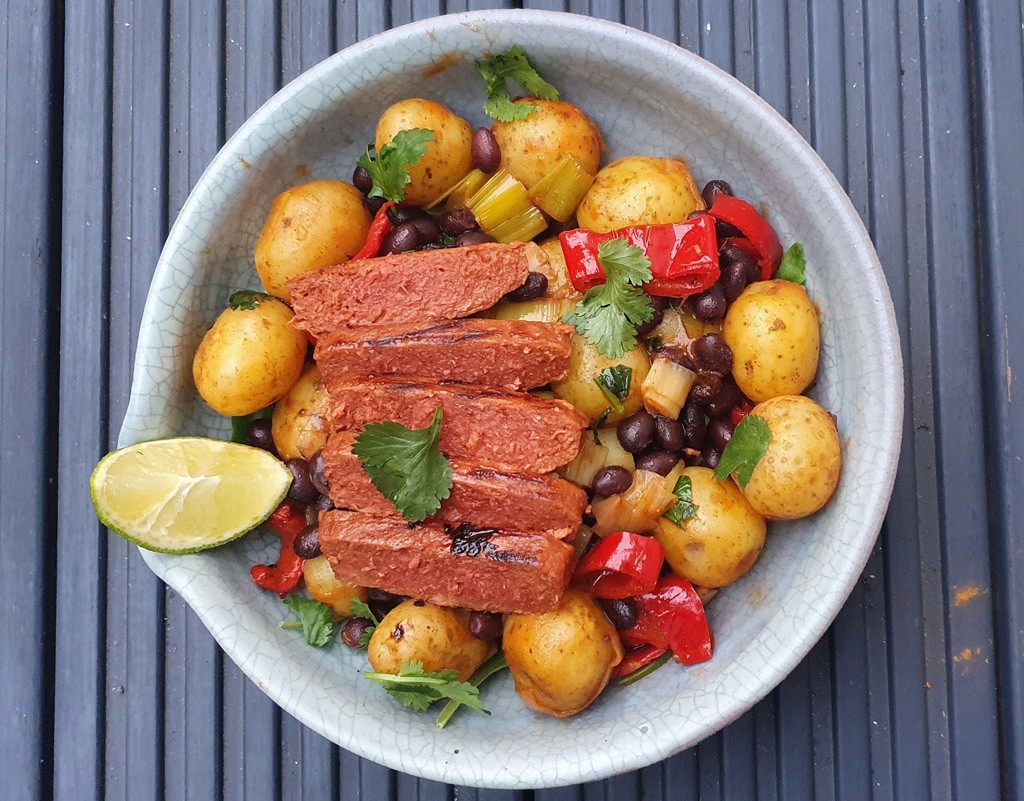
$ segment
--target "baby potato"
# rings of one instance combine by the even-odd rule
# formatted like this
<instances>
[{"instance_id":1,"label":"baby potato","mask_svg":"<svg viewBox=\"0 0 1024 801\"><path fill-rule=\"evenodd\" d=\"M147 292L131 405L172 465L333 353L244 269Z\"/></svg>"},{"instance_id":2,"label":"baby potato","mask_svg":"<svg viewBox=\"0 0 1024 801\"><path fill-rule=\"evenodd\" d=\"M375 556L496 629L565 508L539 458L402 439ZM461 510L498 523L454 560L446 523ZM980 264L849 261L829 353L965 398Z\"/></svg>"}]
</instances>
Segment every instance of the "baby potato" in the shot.
<instances>
[{"instance_id":1,"label":"baby potato","mask_svg":"<svg viewBox=\"0 0 1024 801\"><path fill-rule=\"evenodd\" d=\"M757 281L747 287L728 309L722 328L722 335L733 352L733 376L740 389L753 401L761 402L780 395L799 395L811 384L817 370L820 342L818 314L805 289L796 283L784 280Z\"/></svg>"},{"instance_id":2,"label":"baby potato","mask_svg":"<svg viewBox=\"0 0 1024 801\"><path fill-rule=\"evenodd\" d=\"M366 588L341 582L336 576L326 556L320 556L313 559L305 560L303 564L303 577L308 591L312 598L328 606L337 615L344 618L352 618L351 603L355 597L364 602L367 597Z\"/></svg>"},{"instance_id":3,"label":"baby potato","mask_svg":"<svg viewBox=\"0 0 1024 801\"><path fill-rule=\"evenodd\" d=\"M405 202L421 206L433 201L457 182L471 169L471 151L472 129L467 121L436 102L419 98L401 100L385 110L377 124L375 139L377 153L400 132L413 129L427 129L434 132L434 140L428 143L426 152L415 164L406 166L410 179L405 188Z\"/></svg>"},{"instance_id":4,"label":"baby potato","mask_svg":"<svg viewBox=\"0 0 1024 801\"><path fill-rule=\"evenodd\" d=\"M582 298L582 294L575 289L571 282L565 257L558 237L552 237L541 242L540 246L547 257L546 261L538 260L536 270L543 273L547 277L548 281L545 297L568 299L578 301Z\"/></svg>"},{"instance_id":5,"label":"baby potato","mask_svg":"<svg viewBox=\"0 0 1024 801\"><path fill-rule=\"evenodd\" d=\"M600 232L612 231L629 225L674 223L684 221L692 211L706 209L700 192L687 166L679 160L644 156L630 156L618 160L601 169L577 209L577 219L580 227Z\"/></svg>"},{"instance_id":6,"label":"baby potato","mask_svg":"<svg viewBox=\"0 0 1024 801\"><path fill-rule=\"evenodd\" d=\"M256 243L254 252L256 269L267 292L290 303L290 296L286 286L289 280L310 271L347 261L364 245L372 217L364 204L362 194L352 185L340 180L319 180L288 189L274 200L271 211Z\"/></svg>"},{"instance_id":7,"label":"baby potato","mask_svg":"<svg viewBox=\"0 0 1024 801\"><path fill-rule=\"evenodd\" d=\"M609 401L595 381L602 370L619 365L624 365L632 369L629 393L621 402L624 409L624 415L613 411L607 417L605 423L611 425L642 408L641 385L650 368L650 359L644 346L638 343L634 349L613 360L602 355L590 341L575 332L572 336L572 343L568 371L564 379L552 383L552 390L557 397L567 401L592 420L597 422L610 406Z\"/></svg>"},{"instance_id":8,"label":"baby potato","mask_svg":"<svg viewBox=\"0 0 1024 801\"><path fill-rule=\"evenodd\" d=\"M533 105L538 109L523 119L506 122L496 121L491 128L501 152L501 165L530 190L567 155L572 155L591 176L597 172L604 145L598 126L579 107L564 101L552 101L529 98L522 98L513 102Z\"/></svg>"},{"instance_id":9,"label":"baby potato","mask_svg":"<svg viewBox=\"0 0 1024 801\"><path fill-rule=\"evenodd\" d=\"M272 419L272 437L281 460L299 457L306 460L325 446L330 416L330 401L316 364L309 364L291 388L276 404Z\"/></svg>"},{"instance_id":10,"label":"baby potato","mask_svg":"<svg viewBox=\"0 0 1024 801\"><path fill-rule=\"evenodd\" d=\"M538 712L559 717L566 717L580 712L594 701L607 684L612 670L623 658L624 650L616 630L591 596L579 589L569 587L557 611L539 614L510 614L504 622L503 649L518 693L526 705Z\"/></svg>"},{"instance_id":11,"label":"baby potato","mask_svg":"<svg viewBox=\"0 0 1024 801\"><path fill-rule=\"evenodd\" d=\"M260 410L272 404L288 391L302 373L307 347L306 335L289 326L293 313L282 301L257 293L246 293L246 301L222 312L200 343L193 361L193 379L200 396L218 413L228 416L243 416Z\"/></svg>"},{"instance_id":12,"label":"baby potato","mask_svg":"<svg viewBox=\"0 0 1024 801\"><path fill-rule=\"evenodd\" d=\"M751 413L767 422L771 437L766 453L757 464L743 492L753 508L770 519L794 519L810 515L822 508L832 496L838 484L841 466L841 450L836 424L831 415L810 398L798 395L776 397L755 406Z\"/></svg>"},{"instance_id":13,"label":"baby potato","mask_svg":"<svg viewBox=\"0 0 1024 801\"><path fill-rule=\"evenodd\" d=\"M385 616L372 635L368 647L369 662L376 672L397 674L404 663L411 661L421 661L425 672L434 672L447 669L456 670L459 680L466 681L491 653L491 644L471 636L468 627L468 612L439 606L418 600L408 600L401 603Z\"/></svg>"},{"instance_id":14,"label":"baby potato","mask_svg":"<svg viewBox=\"0 0 1024 801\"><path fill-rule=\"evenodd\" d=\"M732 481L717 481L712 470L705 467L686 467L680 475L690 478L693 501L697 515L678 525L664 517L659 519L654 535L664 548L667 561L676 574L703 588L718 588L734 582L752 567L764 546L766 531L766 521L751 505Z\"/></svg>"}]
</instances>

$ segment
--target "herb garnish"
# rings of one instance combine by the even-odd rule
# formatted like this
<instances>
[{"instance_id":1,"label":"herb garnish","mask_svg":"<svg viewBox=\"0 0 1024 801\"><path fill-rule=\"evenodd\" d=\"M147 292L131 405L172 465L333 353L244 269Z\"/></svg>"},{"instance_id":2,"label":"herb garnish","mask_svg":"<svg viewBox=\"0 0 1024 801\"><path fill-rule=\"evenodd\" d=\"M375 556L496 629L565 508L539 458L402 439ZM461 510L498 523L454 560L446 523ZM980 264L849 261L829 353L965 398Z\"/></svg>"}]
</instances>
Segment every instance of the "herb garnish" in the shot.
<instances>
[{"instance_id":1,"label":"herb garnish","mask_svg":"<svg viewBox=\"0 0 1024 801\"><path fill-rule=\"evenodd\" d=\"M780 279L790 281L801 285L805 285L805 273L806 263L803 246L799 243L794 243L785 253L776 276Z\"/></svg>"},{"instance_id":2,"label":"herb garnish","mask_svg":"<svg viewBox=\"0 0 1024 801\"><path fill-rule=\"evenodd\" d=\"M502 651L498 651L474 672L468 682L475 687L479 687L482 683L493 675L507 668L508 664ZM437 720L437 727L442 728L446 725L452 716L463 703L455 700L449 700L440 713Z\"/></svg>"},{"instance_id":3,"label":"herb garnish","mask_svg":"<svg viewBox=\"0 0 1024 801\"><path fill-rule=\"evenodd\" d=\"M285 599L284 603L298 616L299 620L283 621L280 625L282 629L301 629L306 642L310 645L318 647L325 646L330 640L333 629L333 618L330 608L319 601L299 596L292 596Z\"/></svg>"},{"instance_id":4,"label":"herb garnish","mask_svg":"<svg viewBox=\"0 0 1024 801\"><path fill-rule=\"evenodd\" d=\"M628 686L633 684L648 676L667 663L672 655L671 651L666 651L650 663L623 677L618 682L619 686Z\"/></svg>"},{"instance_id":5,"label":"herb garnish","mask_svg":"<svg viewBox=\"0 0 1024 801\"><path fill-rule=\"evenodd\" d=\"M259 304L265 301L275 299L267 293L251 290L239 290L230 295L228 303L229 307L233 310L253 310L257 308Z\"/></svg>"},{"instance_id":6,"label":"herb garnish","mask_svg":"<svg viewBox=\"0 0 1024 801\"><path fill-rule=\"evenodd\" d=\"M364 674L364 678L380 683L383 689L406 706L419 711L426 711L432 703L443 698L448 698L461 704L488 714L479 698L479 691L477 687L468 682L459 681L455 670L449 669L433 672L424 672L422 661L411 661L402 665L397 675L393 674L369 672Z\"/></svg>"},{"instance_id":7,"label":"herb garnish","mask_svg":"<svg viewBox=\"0 0 1024 801\"><path fill-rule=\"evenodd\" d=\"M633 370L630 366L622 365L615 365L615 366L603 369L594 380L616 413L621 414L625 412L622 402L629 395Z\"/></svg>"},{"instance_id":8,"label":"herb garnish","mask_svg":"<svg viewBox=\"0 0 1024 801\"><path fill-rule=\"evenodd\" d=\"M410 129L399 132L390 142L382 146L375 159L371 159L371 148L367 147L366 151L358 160L358 164L367 170L373 181L368 197L380 197L397 203L405 198L405 186L411 181L406 167L416 163L427 151L427 143L434 140L434 132L428 129Z\"/></svg>"},{"instance_id":9,"label":"herb garnish","mask_svg":"<svg viewBox=\"0 0 1024 801\"><path fill-rule=\"evenodd\" d=\"M368 620L373 624L364 630L358 642L359 649L366 649L379 621L367 604L357 597L353 597L350 602L350 610L353 617Z\"/></svg>"},{"instance_id":10,"label":"herb garnish","mask_svg":"<svg viewBox=\"0 0 1024 801\"><path fill-rule=\"evenodd\" d=\"M351 451L362 461L365 471L376 488L391 501L407 520L417 523L437 511L442 500L448 498L452 485L451 466L439 449L442 414L442 408L436 408L431 425L423 429L410 429L396 422L390 421L367 424L355 440Z\"/></svg>"},{"instance_id":11,"label":"herb garnish","mask_svg":"<svg viewBox=\"0 0 1024 801\"><path fill-rule=\"evenodd\" d=\"M688 520L696 517L699 507L693 503L692 484L690 476L680 476L673 491L678 500L663 516L678 525L682 525Z\"/></svg>"},{"instance_id":12,"label":"herb garnish","mask_svg":"<svg viewBox=\"0 0 1024 801\"><path fill-rule=\"evenodd\" d=\"M546 100L557 100L559 96L558 91L543 79L531 64L525 51L520 46L514 46L504 53L476 62L477 69L486 82L487 99L484 104L484 110L487 115L502 122L524 119L537 110L537 106L526 103L514 103L509 96L506 85L506 79L510 78L517 83L532 96Z\"/></svg>"},{"instance_id":13,"label":"herb garnish","mask_svg":"<svg viewBox=\"0 0 1024 801\"><path fill-rule=\"evenodd\" d=\"M745 489L757 464L765 454L771 441L771 435L768 425L762 418L752 414L747 414L736 427L732 437L723 451L719 464L715 470L715 479L721 481L735 473L737 483L741 489Z\"/></svg>"},{"instance_id":14,"label":"herb garnish","mask_svg":"<svg viewBox=\"0 0 1024 801\"><path fill-rule=\"evenodd\" d=\"M573 311L562 317L563 321L573 326L577 332L589 340L601 354L608 358L616 359L636 346L636 329L653 318L654 310L640 286L651 279L650 261L641 249L621 239L613 239L599 244L598 259L607 274L605 283L591 288Z\"/></svg>"}]
</instances>

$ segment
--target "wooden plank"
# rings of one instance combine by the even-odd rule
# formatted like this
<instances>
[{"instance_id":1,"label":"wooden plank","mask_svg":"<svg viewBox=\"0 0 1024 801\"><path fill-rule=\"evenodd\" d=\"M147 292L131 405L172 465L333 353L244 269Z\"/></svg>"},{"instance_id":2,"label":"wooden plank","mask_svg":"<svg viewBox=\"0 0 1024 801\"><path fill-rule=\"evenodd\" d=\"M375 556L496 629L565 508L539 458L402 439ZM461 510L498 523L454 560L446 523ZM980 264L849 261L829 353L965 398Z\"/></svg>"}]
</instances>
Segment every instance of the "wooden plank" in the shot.
<instances>
[{"instance_id":1,"label":"wooden plank","mask_svg":"<svg viewBox=\"0 0 1024 801\"><path fill-rule=\"evenodd\" d=\"M3 354L0 376L0 514L4 526L0 542L0 627L5 641L0 651L0 717L5 722L0 737L0 769L6 794L13 798L40 801L53 797L53 691L56 520L53 503L57 437L54 423L58 399L57 377L60 269L60 125L61 47L58 37L61 22L53 7L14 2L7 14L5 35L0 41L0 61L6 77L0 90L0 138L3 220L0 229L0 253L4 267L0 279L0 350ZM96 529L88 520L84 527L86 537Z\"/></svg>"}]
</instances>

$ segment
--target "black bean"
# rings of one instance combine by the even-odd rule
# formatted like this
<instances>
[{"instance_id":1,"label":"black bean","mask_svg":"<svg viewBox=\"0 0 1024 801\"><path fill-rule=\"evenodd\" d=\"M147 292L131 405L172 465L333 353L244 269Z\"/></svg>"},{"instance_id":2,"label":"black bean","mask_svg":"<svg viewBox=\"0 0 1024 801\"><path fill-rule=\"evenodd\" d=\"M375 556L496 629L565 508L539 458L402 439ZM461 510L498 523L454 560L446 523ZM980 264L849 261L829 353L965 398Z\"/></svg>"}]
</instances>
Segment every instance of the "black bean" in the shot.
<instances>
[{"instance_id":1,"label":"black bean","mask_svg":"<svg viewBox=\"0 0 1024 801\"><path fill-rule=\"evenodd\" d=\"M656 296L651 296L650 299L654 314L651 320L637 328L637 335L644 336L649 333L662 322L664 314L670 303L667 298Z\"/></svg>"},{"instance_id":2,"label":"black bean","mask_svg":"<svg viewBox=\"0 0 1024 801\"><path fill-rule=\"evenodd\" d=\"M648 447L653 440L655 429L654 417L644 410L641 410L624 419L617 428L617 437L622 447L630 453L638 453Z\"/></svg>"},{"instance_id":3,"label":"black bean","mask_svg":"<svg viewBox=\"0 0 1024 801\"><path fill-rule=\"evenodd\" d=\"M292 483L288 491L288 497L295 502L302 504L310 504L316 500L319 494L310 477L309 466L306 460L297 457L286 460L286 464L293 476Z\"/></svg>"},{"instance_id":4,"label":"black bean","mask_svg":"<svg viewBox=\"0 0 1024 801\"><path fill-rule=\"evenodd\" d=\"M717 468L720 462L722 454L721 451L714 449L708 449L703 452L700 462L701 466L707 467L713 469Z\"/></svg>"},{"instance_id":5,"label":"black bean","mask_svg":"<svg viewBox=\"0 0 1024 801\"><path fill-rule=\"evenodd\" d=\"M659 414L655 420L655 429L657 444L663 449L670 452L679 453L685 446L685 436L682 424L678 421Z\"/></svg>"},{"instance_id":6,"label":"black bean","mask_svg":"<svg viewBox=\"0 0 1024 801\"><path fill-rule=\"evenodd\" d=\"M698 368L696 363L689 352L688 348L684 348L676 346L668 346L660 349L659 354L692 371L696 372Z\"/></svg>"},{"instance_id":7,"label":"black bean","mask_svg":"<svg viewBox=\"0 0 1024 801\"><path fill-rule=\"evenodd\" d=\"M369 600L367 604L371 611L378 620L382 620L385 616L401 602L401 599L395 599L394 601L386 600Z\"/></svg>"},{"instance_id":8,"label":"black bean","mask_svg":"<svg viewBox=\"0 0 1024 801\"><path fill-rule=\"evenodd\" d=\"M432 242L424 245L418 249L421 251L427 251L445 249L449 247L439 242Z\"/></svg>"},{"instance_id":9,"label":"black bean","mask_svg":"<svg viewBox=\"0 0 1024 801\"><path fill-rule=\"evenodd\" d=\"M360 641L367 629L373 625L372 621L362 618L351 618L344 626L341 633L341 638L344 644L353 648L358 648Z\"/></svg>"},{"instance_id":10,"label":"black bean","mask_svg":"<svg viewBox=\"0 0 1024 801\"><path fill-rule=\"evenodd\" d=\"M490 641L497 639L501 634L503 625L501 614L492 612L478 611L470 611L468 622L469 633L477 640Z\"/></svg>"},{"instance_id":11,"label":"black bean","mask_svg":"<svg viewBox=\"0 0 1024 801\"><path fill-rule=\"evenodd\" d=\"M459 208L446 211L438 218L438 223L442 231L449 236L457 237L461 234L471 230L477 226L477 222L473 212L465 208Z\"/></svg>"},{"instance_id":12,"label":"black bean","mask_svg":"<svg viewBox=\"0 0 1024 801\"><path fill-rule=\"evenodd\" d=\"M708 182L702 190L701 194L705 204L709 208L712 206L716 198L720 195L724 195L733 196L732 186L724 180L716 179Z\"/></svg>"},{"instance_id":13,"label":"black bean","mask_svg":"<svg viewBox=\"0 0 1024 801\"><path fill-rule=\"evenodd\" d=\"M376 601L389 602L396 606L404 597L379 588L367 588L367 597L369 601Z\"/></svg>"},{"instance_id":14,"label":"black bean","mask_svg":"<svg viewBox=\"0 0 1024 801\"><path fill-rule=\"evenodd\" d=\"M743 235L739 229L732 225L721 220L716 220L716 236L718 241L720 242L728 238L741 238Z\"/></svg>"},{"instance_id":15,"label":"black bean","mask_svg":"<svg viewBox=\"0 0 1024 801\"><path fill-rule=\"evenodd\" d=\"M500 165L501 155L500 148L494 135L488 128L479 128L474 134L471 141L471 158L473 167L487 173L494 173Z\"/></svg>"},{"instance_id":16,"label":"black bean","mask_svg":"<svg viewBox=\"0 0 1024 801\"><path fill-rule=\"evenodd\" d=\"M756 260L744 248L739 246L736 242L727 242L720 245L719 254L720 265L732 264L738 262L746 265L753 264L756 268Z\"/></svg>"},{"instance_id":17,"label":"black bean","mask_svg":"<svg viewBox=\"0 0 1024 801\"><path fill-rule=\"evenodd\" d=\"M635 603L630 599L599 599L599 603L611 623L620 631L632 629L637 623L638 615Z\"/></svg>"},{"instance_id":18,"label":"black bean","mask_svg":"<svg viewBox=\"0 0 1024 801\"><path fill-rule=\"evenodd\" d=\"M706 440L706 445L715 450L723 450L733 434L735 427L729 418L714 418L708 422Z\"/></svg>"},{"instance_id":19,"label":"black bean","mask_svg":"<svg viewBox=\"0 0 1024 801\"><path fill-rule=\"evenodd\" d=\"M680 419L686 439L686 447L697 450L702 448L706 434L707 419L702 409L693 402L688 400L681 411Z\"/></svg>"},{"instance_id":20,"label":"black bean","mask_svg":"<svg viewBox=\"0 0 1024 801\"><path fill-rule=\"evenodd\" d=\"M386 234L382 241L381 255L404 253L413 250L420 245L419 234L415 225L411 221L399 224Z\"/></svg>"},{"instance_id":21,"label":"black bean","mask_svg":"<svg viewBox=\"0 0 1024 801\"><path fill-rule=\"evenodd\" d=\"M334 504L330 497L325 495L320 495L314 503L314 508L320 511L329 511L335 508Z\"/></svg>"},{"instance_id":22,"label":"black bean","mask_svg":"<svg viewBox=\"0 0 1024 801\"><path fill-rule=\"evenodd\" d=\"M728 264L722 269L720 281L723 287L727 301L730 303L736 300L747 286L747 271L745 265L739 262L733 262Z\"/></svg>"},{"instance_id":23,"label":"black bean","mask_svg":"<svg viewBox=\"0 0 1024 801\"><path fill-rule=\"evenodd\" d=\"M708 322L721 320L725 315L727 308L726 296L722 285L716 282L708 289L690 298L689 302L694 315L699 320Z\"/></svg>"},{"instance_id":24,"label":"black bean","mask_svg":"<svg viewBox=\"0 0 1024 801\"><path fill-rule=\"evenodd\" d=\"M249 445L268 451L272 453L276 454L276 448L272 434L272 422L270 418L264 418L252 421L247 434L247 441Z\"/></svg>"},{"instance_id":25,"label":"black bean","mask_svg":"<svg viewBox=\"0 0 1024 801\"><path fill-rule=\"evenodd\" d=\"M310 457L309 464L310 477L317 490L323 495L329 495L330 490L329 485L324 472L324 462L322 450L318 450Z\"/></svg>"},{"instance_id":26,"label":"black bean","mask_svg":"<svg viewBox=\"0 0 1024 801\"><path fill-rule=\"evenodd\" d=\"M692 343L691 348L692 354L701 370L714 372L724 375L728 374L732 371L733 357L732 350L721 335L716 333L711 333L700 337Z\"/></svg>"},{"instance_id":27,"label":"black bean","mask_svg":"<svg viewBox=\"0 0 1024 801\"><path fill-rule=\"evenodd\" d=\"M304 527L295 538L293 545L293 549L296 555L303 559L314 559L322 554L319 540L317 523Z\"/></svg>"},{"instance_id":28,"label":"black bean","mask_svg":"<svg viewBox=\"0 0 1024 801\"><path fill-rule=\"evenodd\" d=\"M494 242L494 238L480 230L470 230L459 235L455 243L457 247L463 247Z\"/></svg>"},{"instance_id":29,"label":"black bean","mask_svg":"<svg viewBox=\"0 0 1024 801\"><path fill-rule=\"evenodd\" d=\"M384 204L386 200L382 197L374 196L376 197L368 197L364 199L364 204L371 214L375 215Z\"/></svg>"},{"instance_id":30,"label":"black bean","mask_svg":"<svg viewBox=\"0 0 1024 801\"><path fill-rule=\"evenodd\" d=\"M361 192L365 195L371 191L373 182L370 174L362 165L357 165L354 170L352 180L353 185Z\"/></svg>"},{"instance_id":31,"label":"black bean","mask_svg":"<svg viewBox=\"0 0 1024 801\"><path fill-rule=\"evenodd\" d=\"M594 492L605 497L626 492L631 487L633 480L632 473L624 467L613 465L598 470L593 479L591 485Z\"/></svg>"},{"instance_id":32,"label":"black bean","mask_svg":"<svg viewBox=\"0 0 1024 801\"><path fill-rule=\"evenodd\" d=\"M434 217L428 214L424 214L409 221L417 230L420 246L438 243L443 233Z\"/></svg>"},{"instance_id":33,"label":"black bean","mask_svg":"<svg viewBox=\"0 0 1024 801\"><path fill-rule=\"evenodd\" d=\"M657 449L653 449L645 452L636 459L635 466L637 470L646 470L665 476L675 467L679 460L678 456L669 452Z\"/></svg>"},{"instance_id":34,"label":"black bean","mask_svg":"<svg viewBox=\"0 0 1024 801\"><path fill-rule=\"evenodd\" d=\"M404 203L395 205L389 208L386 214L392 224L396 226L428 215L423 210L416 206Z\"/></svg>"},{"instance_id":35,"label":"black bean","mask_svg":"<svg viewBox=\"0 0 1024 801\"><path fill-rule=\"evenodd\" d=\"M707 212L701 209L695 209L688 214L685 221L691 221L700 217L704 216Z\"/></svg>"},{"instance_id":36,"label":"black bean","mask_svg":"<svg viewBox=\"0 0 1024 801\"><path fill-rule=\"evenodd\" d=\"M723 383L720 392L709 402L705 408L706 412L712 417L720 417L729 414L742 398L742 394L738 388L732 381L727 379Z\"/></svg>"},{"instance_id":37,"label":"black bean","mask_svg":"<svg viewBox=\"0 0 1024 801\"><path fill-rule=\"evenodd\" d=\"M524 284L517 289L504 295L504 300L515 302L524 302L534 300L542 297L547 290L548 282L547 276L540 272L530 271Z\"/></svg>"},{"instance_id":38,"label":"black bean","mask_svg":"<svg viewBox=\"0 0 1024 801\"><path fill-rule=\"evenodd\" d=\"M752 260L746 264L747 274L747 281L748 285L756 282L762 280L760 266Z\"/></svg>"},{"instance_id":39,"label":"black bean","mask_svg":"<svg viewBox=\"0 0 1024 801\"><path fill-rule=\"evenodd\" d=\"M712 372L699 372L690 390L689 399L698 405L705 407L714 400L721 391L722 387L722 375Z\"/></svg>"}]
</instances>

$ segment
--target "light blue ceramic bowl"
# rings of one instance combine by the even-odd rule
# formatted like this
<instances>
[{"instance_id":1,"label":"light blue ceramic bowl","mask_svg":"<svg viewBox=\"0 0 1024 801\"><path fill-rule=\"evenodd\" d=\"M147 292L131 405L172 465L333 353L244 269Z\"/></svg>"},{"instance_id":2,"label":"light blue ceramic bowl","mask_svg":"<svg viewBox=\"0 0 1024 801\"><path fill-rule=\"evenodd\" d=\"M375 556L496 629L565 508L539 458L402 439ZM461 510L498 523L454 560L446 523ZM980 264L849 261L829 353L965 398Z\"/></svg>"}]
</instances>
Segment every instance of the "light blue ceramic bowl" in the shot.
<instances>
[{"instance_id":1,"label":"light blue ceramic bowl","mask_svg":"<svg viewBox=\"0 0 1024 801\"><path fill-rule=\"evenodd\" d=\"M812 394L838 417L844 452L843 477L831 505L810 520L773 526L763 557L746 577L720 594L709 607L717 647L712 661L687 670L672 664L634 687L609 689L588 711L566 721L540 716L521 705L507 676L485 690L490 716L462 713L443 731L435 727L435 715L408 711L361 677L366 656L339 645L316 650L277 626L284 611L276 596L256 589L248 575L249 565L273 557L273 537L259 532L211 553L182 557L144 553L149 566L193 607L226 652L257 685L300 721L352 752L405 772L456 784L530 789L581 782L648 765L692 745L734 720L779 683L820 639L859 577L879 530L893 485L902 419L902 373L895 321L886 282L868 236L847 196L807 143L768 105L731 77L687 51L633 29L585 17L547 12L493 11L454 15L416 23L368 39L321 63L276 94L233 136L200 179L174 225L160 259L145 308L128 411L119 444L179 434L225 435L228 425L200 402L190 381L193 350L234 288L259 286L252 264L253 245L275 195L304 176L348 178L383 108L412 94L436 99L482 126L482 86L472 60L519 43L560 91L596 119L609 146L608 160L633 153L685 157L699 181L727 177L740 196L770 203L770 216L784 242L801 240L809 257L809 290L823 313L823 347L819 377Z\"/></svg>"}]
</instances>

